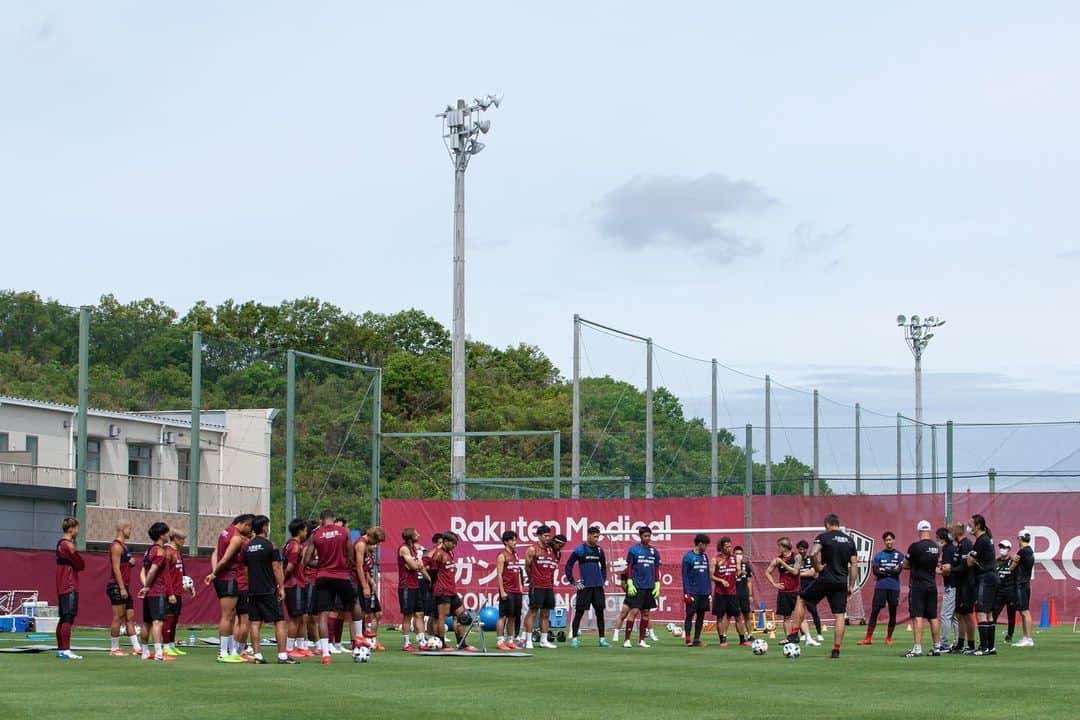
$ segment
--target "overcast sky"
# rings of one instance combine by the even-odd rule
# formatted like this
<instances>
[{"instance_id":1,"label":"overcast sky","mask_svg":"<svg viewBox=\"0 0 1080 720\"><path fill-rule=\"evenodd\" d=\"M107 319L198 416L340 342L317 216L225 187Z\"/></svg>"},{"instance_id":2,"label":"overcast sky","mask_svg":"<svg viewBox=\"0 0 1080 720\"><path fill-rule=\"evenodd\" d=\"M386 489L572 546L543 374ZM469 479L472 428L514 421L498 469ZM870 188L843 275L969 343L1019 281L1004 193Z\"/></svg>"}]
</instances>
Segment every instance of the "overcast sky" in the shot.
<instances>
[{"instance_id":1,"label":"overcast sky","mask_svg":"<svg viewBox=\"0 0 1080 720\"><path fill-rule=\"evenodd\" d=\"M421 308L450 325L452 173L434 114L459 96L506 93L483 152L470 165L467 184L468 332L495 345L534 342L568 372L572 313L654 337L668 347L806 387L813 383L842 401L911 413L910 358L893 319L898 312L942 315L949 321L927 351L927 415L935 420L1076 417L1080 344L1071 316L1080 299L1080 238L1075 230L1080 10L1076 3L658 3L614 2L482 3L77 3L13 0L0 7L1 286L31 290L77 305L111 291L126 300L150 295L182 309L198 299L265 301L313 295L356 312Z\"/></svg>"}]
</instances>

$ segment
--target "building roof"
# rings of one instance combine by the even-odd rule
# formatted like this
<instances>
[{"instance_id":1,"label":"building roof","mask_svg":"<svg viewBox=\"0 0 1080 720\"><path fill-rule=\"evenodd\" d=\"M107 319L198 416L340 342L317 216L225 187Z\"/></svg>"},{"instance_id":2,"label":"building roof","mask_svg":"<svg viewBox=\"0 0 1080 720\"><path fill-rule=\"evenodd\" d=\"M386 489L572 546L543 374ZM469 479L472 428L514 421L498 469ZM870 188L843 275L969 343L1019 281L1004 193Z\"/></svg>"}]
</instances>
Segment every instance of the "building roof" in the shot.
<instances>
[{"instance_id":1,"label":"building roof","mask_svg":"<svg viewBox=\"0 0 1080 720\"><path fill-rule=\"evenodd\" d=\"M151 413L139 413L114 411L96 408L88 408L88 416L120 420L130 422L159 425L163 424L181 427L191 427L190 417L186 419L173 414L165 415L158 415ZM42 409L75 414L78 409L75 405L17 397L0 395L0 406L9 405ZM216 432L223 432L226 428L222 424L200 421L200 429Z\"/></svg>"}]
</instances>

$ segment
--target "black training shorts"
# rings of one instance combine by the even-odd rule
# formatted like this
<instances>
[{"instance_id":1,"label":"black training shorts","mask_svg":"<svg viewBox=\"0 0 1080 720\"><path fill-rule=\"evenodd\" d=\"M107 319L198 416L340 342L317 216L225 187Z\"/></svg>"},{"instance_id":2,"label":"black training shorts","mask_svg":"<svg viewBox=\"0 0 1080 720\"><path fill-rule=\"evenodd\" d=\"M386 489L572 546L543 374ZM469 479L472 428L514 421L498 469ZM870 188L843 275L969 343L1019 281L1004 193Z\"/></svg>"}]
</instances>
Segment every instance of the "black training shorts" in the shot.
<instances>
[{"instance_id":1,"label":"black training shorts","mask_svg":"<svg viewBox=\"0 0 1080 720\"><path fill-rule=\"evenodd\" d=\"M794 612L797 603L798 593L793 591L791 592L779 591L777 595L775 615L783 617L790 617Z\"/></svg>"},{"instance_id":2,"label":"black training shorts","mask_svg":"<svg viewBox=\"0 0 1080 720\"><path fill-rule=\"evenodd\" d=\"M515 593L507 593L507 597L500 599L498 608L499 612L499 616L504 618L508 617L516 620L520 620L523 604L523 594L519 592Z\"/></svg>"},{"instance_id":3,"label":"black training shorts","mask_svg":"<svg viewBox=\"0 0 1080 720\"><path fill-rule=\"evenodd\" d=\"M996 574L992 572L987 572L982 575L977 577L975 581L974 606L975 611L979 613L991 613L993 609L996 596L998 583Z\"/></svg>"},{"instance_id":4,"label":"black training shorts","mask_svg":"<svg viewBox=\"0 0 1080 720\"><path fill-rule=\"evenodd\" d=\"M172 615L178 618L180 617L182 606L182 599L180 595L176 595L176 603L166 603L166 615Z\"/></svg>"},{"instance_id":5,"label":"black training shorts","mask_svg":"<svg viewBox=\"0 0 1080 720\"><path fill-rule=\"evenodd\" d=\"M284 620L281 604L276 593L248 595L248 613L250 622L274 623Z\"/></svg>"},{"instance_id":6,"label":"black training shorts","mask_svg":"<svg viewBox=\"0 0 1080 720\"><path fill-rule=\"evenodd\" d=\"M59 596L58 605L58 616L73 622L78 612L78 592L74 592L65 593Z\"/></svg>"},{"instance_id":7,"label":"black training shorts","mask_svg":"<svg viewBox=\"0 0 1080 720\"><path fill-rule=\"evenodd\" d=\"M435 608L434 597L431 583L421 576L418 584L418 588L421 606L423 614L430 617L435 615Z\"/></svg>"},{"instance_id":8,"label":"black training shorts","mask_svg":"<svg viewBox=\"0 0 1080 720\"><path fill-rule=\"evenodd\" d=\"M239 592L235 578L225 579L220 579L216 578L213 582L214 588L218 598L239 597Z\"/></svg>"},{"instance_id":9,"label":"black training shorts","mask_svg":"<svg viewBox=\"0 0 1080 720\"><path fill-rule=\"evenodd\" d=\"M1023 582L1017 584L1017 589L1015 605L1017 611L1021 612L1030 610L1030 583Z\"/></svg>"},{"instance_id":10,"label":"black training shorts","mask_svg":"<svg viewBox=\"0 0 1080 720\"><path fill-rule=\"evenodd\" d=\"M240 591L238 597L235 611L237 615L249 615L250 599L248 591Z\"/></svg>"},{"instance_id":11,"label":"black training shorts","mask_svg":"<svg viewBox=\"0 0 1080 720\"><path fill-rule=\"evenodd\" d=\"M348 579L326 578L318 578L315 583L316 601L316 609L317 613L328 612L337 609L351 609L355 601L355 586Z\"/></svg>"},{"instance_id":12,"label":"black training shorts","mask_svg":"<svg viewBox=\"0 0 1080 720\"><path fill-rule=\"evenodd\" d=\"M555 598L553 588L540 588L532 587L529 593L529 605L530 609L540 610L551 609L555 609Z\"/></svg>"},{"instance_id":13,"label":"black training shorts","mask_svg":"<svg viewBox=\"0 0 1080 720\"><path fill-rule=\"evenodd\" d=\"M956 591L955 604L955 614L960 615L967 615L973 613L974 609L974 585L966 579L957 583L955 587Z\"/></svg>"},{"instance_id":14,"label":"black training shorts","mask_svg":"<svg viewBox=\"0 0 1080 720\"><path fill-rule=\"evenodd\" d=\"M358 597L358 600L361 606L362 611L369 614L381 612L381 604L377 595L373 593L365 598L361 593Z\"/></svg>"},{"instance_id":15,"label":"black training shorts","mask_svg":"<svg viewBox=\"0 0 1080 720\"><path fill-rule=\"evenodd\" d=\"M304 588L305 608L305 614L312 615L316 615L317 611L316 606L317 594L313 583L307 583Z\"/></svg>"},{"instance_id":16,"label":"black training shorts","mask_svg":"<svg viewBox=\"0 0 1080 720\"><path fill-rule=\"evenodd\" d=\"M817 577L812 584L799 594L807 604L816 605L823 599L827 599L831 611L835 614L846 613L846 608L848 596L848 587L846 583L829 582Z\"/></svg>"},{"instance_id":17,"label":"black training shorts","mask_svg":"<svg viewBox=\"0 0 1080 720\"><path fill-rule=\"evenodd\" d=\"M107 596L109 597L110 605L115 606L122 605L129 610L134 608L133 598L129 589L125 588L128 592L127 598L122 597L120 586L114 582L109 582L106 587Z\"/></svg>"},{"instance_id":18,"label":"black training shorts","mask_svg":"<svg viewBox=\"0 0 1080 720\"><path fill-rule=\"evenodd\" d=\"M167 604L165 596L145 596L143 599L143 623L149 623L159 621L164 621L166 614L166 606Z\"/></svg>"},{"instance_id":19,"label":"black training shorts","mask_svg":"<svg viewBox=\"0 0 1080 720\"><path fill-rule=\"evenodd\" d=\"M399 607L401 612L404 616L414 615L422 612L423 609L418 588L411 588L399 587L398 592Z\"/></svg>"},{"instance_id":20,"label":"black training shorts","mask_svg":"<svg viewBox=\"0 0 1080 720\"><path fill-rule=\"evenodd\" d=\"M714 616L718 618L724 617L733 618L741 618L742 612L736 595L728 595L714 594L712 602L712 608Z\"/></svg>"},{"instance_id":21,"label":"black training shorts","mask_svg":"<svg viewBox=\"0 0 1080 720\"><path fill-rule=\"evenodd\" d=\"M449 604L449 615L454 615L455 611L463 605L462 598L456 594L451 596L435 596L434 599L436 606L445 605Z\"/></svg>"},{"instance_id":22,"label":"black training shorts","mask_svg":"<svg viewBox=\"0 0 1080 720\"><path fill-rule=\"evenodd\" d=\"M875 587L872 604L872 607L880 609L886 606L893 608L898 606L900 591L892 589L884 589Z\"/></svg>"},{"instance_id":23,"label":"black training shorts","mask_svg":"<svg viewBox=\"0 0 1080 720\"><path fill-rule=\"evenodd\" d=\"M288 614L291 619L296 619L307 613L307 599L305 586L296 586L285 588L285 603Z\"/></svg>"},{"instance_id":24,"label":"black training shorts","mask_svg":"<svg viewBox=\"0 0 1080 720\"><path fill-rule=\"evenodd\" d=\"M692 596L692 602L686 605L687 618L700 613L707 613L710 609L710 594L696 594Z\"/></svg>"},{"instance_id":25,"label":"black training shorts","mask_svg":"<svg viewBox=\"0 0 1080 720\"><path fill-rule=\"evenodd\" d=\"M938 595L936 585L918 585L909 587L909 613L911 618L923 618L927 620L934 620L938 618Z\"/></svg>"},{"instance_id":26,"label":"black training shorts","mask_svg":"<svg viewBox=\"0 0 1080 720\"><path fill-rule=\"evenodd\" d=\"M657 607L656 600L653 596L651 589L640 589L635 596L627 595L624 600L624 604L633 609L644 611L650 610Z\"/></svg>"}]
</instances>

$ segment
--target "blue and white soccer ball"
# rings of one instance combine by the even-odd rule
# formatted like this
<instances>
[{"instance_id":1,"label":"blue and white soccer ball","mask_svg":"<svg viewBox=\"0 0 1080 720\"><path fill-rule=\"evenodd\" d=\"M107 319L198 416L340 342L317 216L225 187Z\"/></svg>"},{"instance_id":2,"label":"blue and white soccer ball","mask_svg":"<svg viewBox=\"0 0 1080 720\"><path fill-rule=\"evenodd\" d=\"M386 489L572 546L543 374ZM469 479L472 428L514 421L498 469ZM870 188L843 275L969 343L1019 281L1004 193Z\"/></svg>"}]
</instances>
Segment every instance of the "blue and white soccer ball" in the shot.
<instances>
[{"instance_id":1,"label":"blue and white soccer ball","mask_svg":"<svg viewBox=\"0 0 1080 720\"><path fill-rule=\"evenodd\" d=\"M784 644L783 651L784 658L794 659L799 658L801 654L801 649L798 643L789 643Z\"/></svg>"},{"instance_id":2,"label":"blue and white soccer ball","mask_svg":"<svg viewBox=\"0 0 1080 720\"><path fill-rule=\"evenodd\" d=\"M194 587L194 580L189 576L184 575L182 579L182 589L186 591L191 591Z\"/></svg>"},{"instance_id":3,"label":"blue and white soccer ball","mask_svg":"<svg viewBox=\"0 0 1080 720\"><path fill-rule=\"evenodd\" d=\"M443 647L443 641L437 636L432 636L426 637L423 645L423 649L429 651L440 651Z\"/></svg>"},{"instance_id":4,"label":"blue and white soccer ball","mask_svg":"<svg viewBox=\"0 0 1080 720\"><path fill-rule=\"evenodd\" d=\"M767 641L759 638L752 641L751 646L751 650L754 655L762 655L766 654L769 648Z\"/></svg>"},{"instance_id":5,"label":"blue and white soccer ball","mask_svg":"<svg viewBox=\"0 0 1080 720\"><path fill-rule=\"evenodd\" d=\"M362 646L353 650L353 661L357 663L369 663L372 659L372 652L368 647Z\"/></svg>"}]
</instances>

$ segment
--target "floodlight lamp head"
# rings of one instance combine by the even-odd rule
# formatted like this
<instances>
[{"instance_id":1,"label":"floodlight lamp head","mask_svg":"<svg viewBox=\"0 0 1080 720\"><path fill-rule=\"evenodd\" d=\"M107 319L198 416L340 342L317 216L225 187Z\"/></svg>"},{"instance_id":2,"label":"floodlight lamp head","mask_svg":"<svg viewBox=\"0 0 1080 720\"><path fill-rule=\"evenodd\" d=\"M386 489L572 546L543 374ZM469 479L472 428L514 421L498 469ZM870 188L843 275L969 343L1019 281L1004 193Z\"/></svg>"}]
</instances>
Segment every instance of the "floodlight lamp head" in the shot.
<instances>
[{"instance_id":1,"label":"floodlight lamp head","mask_svg":"<svg viewBox=\"0 0 1080 720\"><path fill-rule=\"evenodd\" d=\"M486 96L483 98L474 98L475 104L482 110L486 110L491 104L490 96Z\"/></svg>"},{"instance_id":2,"label":"floodlight lamp head","mask_svg":"<svg viewBox=\"0 0 1080 720\"><path fill-rule=\"evenodd\" d=\"M485 134L489 132L492 123L488 120L482 120L477 122L477 127L479 131Z\"/></svg>"},{"instance_id":3,"label":"floodlight lamp head","mask_svg":"<svg viewBox=\"0 0 1080 720\"><path fill-rule=\"evenodd\" d=\"M919 315L912 315L910 319L911 323L913 326L921 324Z\"/></svg>"},{"instance_id":4,"label":"floodlight lamp head","mask_svg":"<svg viewBox=\"0 0 1080 720\"><path fill-rule=\"evenodd\" d=\"M486 146L485 144L474 140L470 143L468 151L471 155L475 155L480 153Z\"/></svg>"},{"instance_id":5,"label":"floodlight lamp head","mask_svg":"<svg viewBox=\"0 0 1080 720\"><path fill-rule=\"evenodd\" d=\"M902 314L898 314L896 318L897 326L904 326L906 323L906 316Z\"/></svg>"},{"instance_id":6,"label":"floodlight lamp head","mask_svg":"<svg viewBox=\"0 0 1080 720\"><path fill-rule=\"evenodd\" d=\"M934 337L934 333L927 333L923 338L923 343L924 345L929 342L930 339Z\"/></svg>"},{"instance_id":7,"label":"floodlight lamp head","mask_svg":"<svg viewBox=\"0 0 1080 720\"><path fill-rule=\"evenodd\" d=\"M500 107L501 103L503 100L503 95L498 95L492 94L487 97L490 99L490 103L496 108Z\"/></svg>"},{"instance_id":8,"label":"floodlight lamp head","mask_svg":"<svg viewBox=\"0 0 1080 720\"><path fill-rule=\"evenodd\" d=\"M931 315L932 316L927 316L925 319L925 324L932 326L936 324L937 319L936 317Z\"/></svg>"},{"instance_id":9,"label":"floodlight lamp head","mask_svg":"<svg viewBox=\"0 0 1080 720\"><path fill-rule=\"evenodd\" d=\"M939 327L943 326L946 322L944 319L938 318L937 319L935 325L935 327Z\"/></svg>"}]
</instances>

